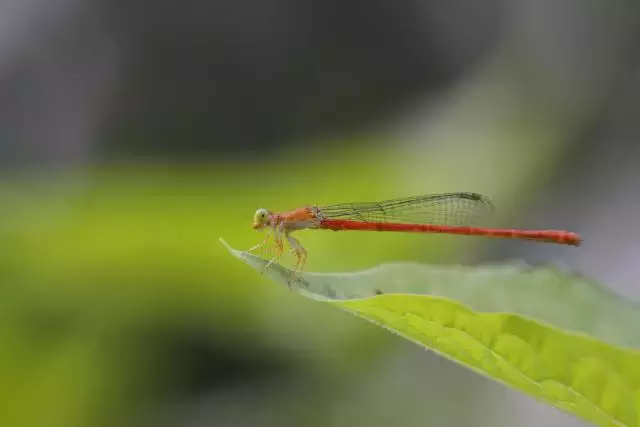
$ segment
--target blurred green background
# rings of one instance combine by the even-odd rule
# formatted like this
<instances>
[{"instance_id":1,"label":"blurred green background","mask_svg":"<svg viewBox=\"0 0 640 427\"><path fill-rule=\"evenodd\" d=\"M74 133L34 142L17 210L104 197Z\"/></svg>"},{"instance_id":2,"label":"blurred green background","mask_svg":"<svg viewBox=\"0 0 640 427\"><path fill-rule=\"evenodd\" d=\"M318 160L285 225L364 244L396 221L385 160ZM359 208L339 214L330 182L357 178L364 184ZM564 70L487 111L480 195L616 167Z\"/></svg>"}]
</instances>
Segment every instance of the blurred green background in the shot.
<instances>
[{"instance_id":1,"label":"blurred green background","mask_svg":"<svg viewBox=\"0 0 640 427\"><path fill-rule=\"evenodd\" d=\"M635 190L638 126L637 5L546 4L523 0L508 7L497 1L482 6L411 2L396 6L380 2L214 2L210 4L110 0L38 2L33 10L15 1L0 6L0 28L10 41L0 47L1 128L0 239L0 426L381 426L582 425L579 421L495 384L363 321L275 286L230 256L218 241L219 236L238 249L251 247L264 237L250 227L255 209L285 210L309 204L369 201L433 192L476 191L491 197L498 208L493 226L563 228L585 233L586 245L578 250L534 244L461 237L307 231L297 236L309 252L307 271L348 271L394 261L470 264L515 259L568 266L605 281L630 296L635 271L625 254L638 254L633 223L639 199Z\"/></svg>"}]
</instances>

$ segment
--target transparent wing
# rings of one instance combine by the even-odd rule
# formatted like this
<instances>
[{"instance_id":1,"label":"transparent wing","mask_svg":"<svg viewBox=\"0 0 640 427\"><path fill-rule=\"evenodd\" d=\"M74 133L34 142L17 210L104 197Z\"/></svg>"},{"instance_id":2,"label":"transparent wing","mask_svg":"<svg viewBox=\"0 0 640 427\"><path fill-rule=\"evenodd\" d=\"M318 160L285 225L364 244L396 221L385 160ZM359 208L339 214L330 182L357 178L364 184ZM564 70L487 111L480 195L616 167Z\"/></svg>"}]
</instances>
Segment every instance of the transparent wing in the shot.
<instances>
[{"instance_id":1,"label":"transparent wing","mask_svg":"<svg viewBox=\"0 0 640 427\"><path fill-rule=\"evenodd\" d=\"M493 203L486 197L475 193L447 193L439 194L424 195L384 201L367 203L348 203L325 206L319 208L325 219L345 219L368 222L388 222L451 225L474 225L491 216L494 211Z\"/></svg>"}]
</instances>

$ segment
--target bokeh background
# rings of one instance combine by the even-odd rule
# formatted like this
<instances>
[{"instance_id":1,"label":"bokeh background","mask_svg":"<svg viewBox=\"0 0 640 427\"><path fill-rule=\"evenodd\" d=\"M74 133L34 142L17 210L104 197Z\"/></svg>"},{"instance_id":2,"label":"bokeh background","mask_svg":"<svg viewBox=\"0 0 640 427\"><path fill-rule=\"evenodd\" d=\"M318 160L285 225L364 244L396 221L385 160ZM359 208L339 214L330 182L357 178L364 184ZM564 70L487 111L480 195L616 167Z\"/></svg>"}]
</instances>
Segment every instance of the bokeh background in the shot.
<instances>
[{"instance_id":1,"label":"bokeh background","mask_svg":"<svg viewBox=\"0 0 640 427\"><path fill-rule=\"evenodd\" d=\"M560 265L600 280L620 293L638 301L640 174L640 5L633 1L522 0L460 1L231 0L174 2L165 0L1 0L0 7L0 426L149 426L579 426L580 421L482 377L347 314L280 289L224 252L218 236L239 248L248 248L264 237L249 227L256 208L287 209L301 205L373 200L444 191L478 191L492 198L498 209L494 226L570 229L584 234L585 244L579 249L532 243L460 237L311 232L298 236L309 251L309 271L347 271L398 260L470 264L511 260Z\"/></svg>"}]
</instances>

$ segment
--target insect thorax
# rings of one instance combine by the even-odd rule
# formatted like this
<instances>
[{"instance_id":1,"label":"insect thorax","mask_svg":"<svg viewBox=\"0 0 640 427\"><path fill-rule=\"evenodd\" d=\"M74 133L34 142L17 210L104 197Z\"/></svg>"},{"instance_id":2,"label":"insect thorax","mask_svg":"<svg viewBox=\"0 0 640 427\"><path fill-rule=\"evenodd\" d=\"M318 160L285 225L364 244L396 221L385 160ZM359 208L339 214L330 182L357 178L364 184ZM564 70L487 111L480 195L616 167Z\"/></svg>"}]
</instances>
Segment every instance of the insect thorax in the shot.
<instances>
[{"instance_id":1,"label":"insect thorax","mask_svg":"<svg viewBox=\"0 0 640 427\"><path fill-rule=\"evenodd\" d=\"M314 205L309 208L309 209L312 214L314 217L316 219L321 221L325 219L324 215L319 207L315 205Z\"/></svg>"}]
</instances>

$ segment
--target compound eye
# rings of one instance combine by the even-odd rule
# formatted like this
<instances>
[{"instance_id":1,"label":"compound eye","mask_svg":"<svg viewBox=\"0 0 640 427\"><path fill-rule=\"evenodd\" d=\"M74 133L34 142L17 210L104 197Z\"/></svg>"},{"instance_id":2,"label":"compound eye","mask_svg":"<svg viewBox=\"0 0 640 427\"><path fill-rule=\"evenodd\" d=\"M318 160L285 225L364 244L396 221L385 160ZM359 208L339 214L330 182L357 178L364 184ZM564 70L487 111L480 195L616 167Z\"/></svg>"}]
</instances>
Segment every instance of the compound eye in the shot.
<instances>
[{"instance_id":1,"label":"compound eye","mask_svg":"<svg viewBox=\"0 0 640 427\"><path fill-rule=\"evenodd\" d=\"M263 224L267 221L269 215L269 211L265 209L258 209L255 214L254 217L254 223L262 225Z\"/></svg>"}]
</instances>

